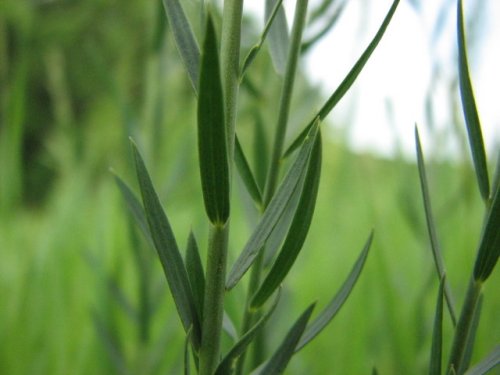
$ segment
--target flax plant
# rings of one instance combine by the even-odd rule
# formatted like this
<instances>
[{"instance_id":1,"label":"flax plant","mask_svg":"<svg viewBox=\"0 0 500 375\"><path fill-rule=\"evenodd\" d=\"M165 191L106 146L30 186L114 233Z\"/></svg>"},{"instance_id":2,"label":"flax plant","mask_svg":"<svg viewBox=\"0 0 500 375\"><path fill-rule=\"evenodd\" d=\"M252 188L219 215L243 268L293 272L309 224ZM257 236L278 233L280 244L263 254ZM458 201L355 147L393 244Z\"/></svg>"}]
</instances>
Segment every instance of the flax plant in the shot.
<instances>
[{"instance_id":1,"label":"flax plant","mask_svg":"<svg viewBox=\"0 0 500 375\"><path fill-rule=\"evenodd\" d=\"M209 230L207 258L204 266L193 233L183 259L173 231L137 145L132 140L132 147L142 203L125 185L119 184L130 207L136 207L134 217L154 244L164 271L173 300L186 335L185 360L185 374L190 373L192 361L197 373L203 375L244 373L247 369L254 374L281 374L294 355L318 335L328 324L343 305L357 281L365 263L373 237L371 233L345 282L324 309L311 321L315 304L309 305L290 328L278 347L245 363L245 355L254 342L264 342L265 326L279 302L279 290L304 245L313 216L321 173L322 146L320 125L352 85L382 38L400 1L394 1L376 34L338 87L286 149L285 144L301 52L311 46L320 36L304 41L303 35L307 28L308 0L297 0L291 30L289 35L282 0L266 0L266 23L259 40L245 56L241 51L241 32L243 0L227 0L223 3L221 32L219 36L214 23L216 8L201 2L204 29L201 43L197 40L181 2L177 0L162 0L179 53L197 100L198 159L203 199ZM266 40L277 75L283 77L278 112L274 130L273 147L263 192L258 184L238 137L237 115L239 90ZM260 209L261 217L233 264L228 268L228 249L232 211L231 196L234 171L239 174L249 195ZM240 333L230 348L220 346L225 321L232 321L224 309L225 297L243 278L251 270ZM285 163L290 165L283 178L281 169ZM315 10L313 19L317 19L319 9ZM335 22L330 19L328 29Z\"/></svg>"}]
</instances>

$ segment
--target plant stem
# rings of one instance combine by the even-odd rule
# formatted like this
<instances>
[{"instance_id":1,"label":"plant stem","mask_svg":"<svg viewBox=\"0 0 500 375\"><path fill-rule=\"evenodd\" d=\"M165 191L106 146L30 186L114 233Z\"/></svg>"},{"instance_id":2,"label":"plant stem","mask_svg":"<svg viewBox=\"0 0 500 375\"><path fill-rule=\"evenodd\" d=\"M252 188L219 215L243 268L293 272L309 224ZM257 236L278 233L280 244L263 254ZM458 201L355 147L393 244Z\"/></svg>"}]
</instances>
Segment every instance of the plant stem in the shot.
<instances>
[{"instance_id":1,"label":"plant stem","mask_svg":"<svg viewBox=\"0 0 500 375\"><path fill-rule=\"evenodd\" d=\"M275 192L278 180L281 164L281 159L288 121L293 90L300 51L302 39L302 33L305 25L307 12L308 0L297 0L291 35L290 49L288 55L283 85L281 93L278 118L275 135L270 167L268 173L264 195L264 207L267 207ZM251 271L251 277L247 297L247 304L243 318L243 334L249 329L256 320L258 312L249 309L250 300L259 286L263 265L263 257L264 251L262 250L256 260ZM236 374L241 374L244 367L245 356L241 356L237 364L237 369ZM259 356L255 356L252 365L254 367L259 364ZM264 342L262 333L256 337L256 341Z\"/></svg>"},{"instance_id":2,"label":"plant stem","mask_svg":"<svg viewBox=\"0 0 500 375\"><path fill-rule=\"evenodd\" d=\"M470 282L460 316L455 329L455 334L452 346L448 368L450 370L453 368L457 374L461 366L466 348L471 326L473 322L474 314L478 304L479 298L481 294L482 285L481 281L477 281L473 279Z\"/></svg>"},{"instance_id":3,"label":"plant stem","mask_svg":"<svg viewBox=\"0 0 500 375\"><path fill-rule=\"evenodd\" d=\"M211 225L210 230L205 289L202 328L202 334L200 352L200 364L199 375L212 375L218 363L219 357L223 315L227 255L228 233L228 224L223 226L217 225Z\"/></svg>"}]
</instances>

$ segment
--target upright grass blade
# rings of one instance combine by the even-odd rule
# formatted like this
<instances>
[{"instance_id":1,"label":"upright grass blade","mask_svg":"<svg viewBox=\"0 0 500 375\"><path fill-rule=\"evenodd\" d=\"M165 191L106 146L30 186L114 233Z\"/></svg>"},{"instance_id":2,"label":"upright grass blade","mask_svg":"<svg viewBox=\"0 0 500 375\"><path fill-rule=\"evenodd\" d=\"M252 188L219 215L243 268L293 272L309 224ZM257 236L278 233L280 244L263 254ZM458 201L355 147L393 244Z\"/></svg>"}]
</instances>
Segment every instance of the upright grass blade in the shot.
<instances>
[{"instance_id":1,"label":"upright grass blade","mask_svg":"<svg viewBox=\"0 0 500 375\"><path fill-rule=\"evenodd\" d=\"M318 132L311 155L307 172L299 203L294 216L293 220L282 248L276 260L259 289L255 294L251 302L251 308L259 308L274 292L279 286L293 265L302 247L308 233L315 207L319 184L321 169L321 134Z\"/></svg>"},{"instance_id":2,"label":"upright grass blade","mask_svg":"<svg viewBox=\"0 0 500 375\"><path fill-rule=\"evenodd\" d=\"M429 370L429 375L441 375L442 361L442 340L443 342L442 334L443 302L445 279L445 275L440 282L436 307L431 352Z\"/></svg>"},{"instance_id":3,"label":"upright grass blade","mask_svg":"<svg viewBox=\"0 0 500 375\"><path fill-rule=\"evenodd\" d=\"M473 92L472 84L469 73L468 61L466 49L464 20L462 0L457 1L457 27L458 43L459 65L459 78L460 90L464 115L468 133L468 137L480 192L484 201L487 202L490 196L488 171L485 151L480 122Z\"/></svg>"},{"instance_id":4,"label":"upright grass blade","mask_svg":"<svg viewBox=\"0 0 500 375\"><path fill-rule=\"evenodd\" d=\"M289 45L289 37L286 16L283 6L281 4L275 11L276 3L281 0L266 0L265 7L265 15L266 23L270 19L274 12L276 12L274 21L270 25L268 40L270 53L274 68L278 74L283 75L285 71Z\"/></svg>"},{"instance_id":5,"label":"upright grass blade","mask_svg":"<svg viewBox=\"0 0 500 375\"><path fill-rule=\"evenodd\" d=\"M226 282L226 288L229 289L233 288L252 264L264 245L276 224L280 220L290 198L306 170L309 157L317 135L318 127L312 129L309 137L305 140L302 148L298 156L263 215L261 220L250 237L241 254L237 259L230 272Z\"/></svg>"},{"instance_id":6,"label":"upright grass blade","mask_svg":"<svg viewBox=\"0 0 500 375\"><path fill-rule=\"evenodd\" d=\"M198 45L191 27L179 0L163 0L163 2L167 17L173 33L176 44L182 60L187 70L189 78L196 93L198 91L199 75L199 65L200 55Z\"/></svg>"},{"instance_id":7,"label":"upright grass blade","mask_svg":"<svg viewBox=\"0 0 500 375\"><path fill-rule=\"evenodd\" d=\"M259 320L231 349L225 356L220 363L215 371L215 375L227 375L232 374L236 365L237 360L247 349L257 334L264 326L267 322L270 317L273 313L278 303L279 299L279 291L274 302L270 308Z\"/></svg>"},{"instance_id":8,"label":"upright grass blade","mask_svg":"<svg viewBox=\"0 0 500 375\"><path fill-rule=\"evenodd\" d=\"M198 138L199 162L205 208L210 221L215 225L224 225L229 217L229 172L226 131L224 112L223 96L219 64L218 49L215 30L211 14L208 15L201 61L198 107Z\"/></svg>"},{"instance_id":9,"label":"upright grass blade","mask_svg":"<svg viewBox=\"0 0 500 375\"><path fill-rule=\"evenodd\" d=\"M269 360L255 372L251 375L274 375L283 373L290 360L295 353L295 349L305 329L315 306L315 304L311 304L305 311L291 328L287 334L284 340Z\"/></svg>"},{"instance_id":10,"label":"upright grass blade","mask_svg":"<svg viewBox=\"0 0 500 375\"><path fill-rule=\"evenodd\" d=\"M237 136L235 138L235 151L234 158L235 164L245 186L248 192L256 204L260 208L262 205L262 195L260 189L252 172L246 157L244 153L241 145Z\"/></svg>"},{"instance_id":11,"label":"upright grass blade","mask_svg":"<svg viewBox=\"0 0 500 375\"><path fill-rule=\"evenodd\" d=\"M283 11L282 4L283 0L277 0L274 5L274 7L269 17L266 17L267 19L265 26L258 43L252 47L245 58L241 69L240 76L242 79L247 69L251 64L254 60L260 50L273 23L278 13Z\"/></svg>"},{"instance_id":12,"label":"upright grass blade","mask_svg":"<svg viewBox=\"0 0 500 375\"><path fill-rule=\"evenodd\" d=\"M437 272L440 279L444 277L445 273L444 264L438 240L433 217L429 191L422 148L417 126L415 128L415 134L416 146L417 160L423 200L427 226L431 244L431 247ZM453 300L449 286L445 279L445 297L453 325L456 325L456 315Z\"/></svg>"},{"instance_id":13,"label":"upright grass blade","mask_svg":"<svg viewBox=\"0 0 500 375\"><path fill-rule=\"evenodd\" d=\"M464 375L484 375L497 366L500 365L500 344L498 344L489 355L473 367L468 370Z\"/></svg>"},{"instance_id":14,"label":"upright grass blade","mask_svg":"<svg viewBox=\"0 0 500 375\"><path fill-rule=\"evenodd\" d=\"M488 279L497 263L500 253L500 188L496 187L494 190L495 192L491 206L488 213L484 227L480 244L474 268L474 279L480 281L484 281Z\"/></svg>"},{"instance_id":15,"label":"upright grass blade","mask_svg":"<svg viewBox=\"0 0 500 375\"><path fill-rule=\"evenodd\" d=\"M477 306L475 310L469 334L465 349L463 361L460 370L459 368L459 373L463 373L469 368L472 357L478 327L481 315L483 300L483 294L481 294L478 301Z\"/></svg>"},{"instance_id":16,"label":"upright grass blade","mask_svg":"<svg viewBox=\"0 0 500 375\"><path fill-rule=\"evenodd\" d=\"M395 0L389 10L377 33L341 83L335 91L325 103L317 114L313 118L306 127L291 144L285 152L282 158L286 158L302 144L303 140L307 135L310 129L317 120L323 121L324 119L342 98L352 85L382 38L396 10L400 0Z\"/></svg>"},{"instance_id":17,"label":"upright grass blade","mask_svg":"<svg viewBox=\"0 0 500 375\"><path fill-rule=\"evenodd\" d=\"M373 238L373 231L367 240L361 253L344 283L333 299L331 301L307 328L302 336L295 349L295 353L300 350L317 336L330 322L341 308L348 297L357 281L365 263Z\"/></svg>"},{"instance_id":18,"label":"upright grass blade","mask_svg":"<svg viewBox=\"0 0 500 375\"><path fill-rule=\"evenodd\" d=\"M180 253L173 233L168 220L153 186L152 182L142 158L133 140L132 145L136 167L136 171L142 196L144 207L152 238L160 259L173 298L180 318L186 332L193 326L193 331L192 338L194 347L198 349L200 342L200 323L197 318L196 308L189 281L182 257Z\"/></svg>"},{"instance_id":19,"label":"upright grass blade","mask_svg":"<svg viewBox=\"0 0 500 375\"><path fill-rule=\"evenodd\" d=\"M198 246L196 240L192 231L190 231L187 244L185 265L188 277L190 283L194 301L199 321L202 321L205 284L204 272Z\"/></svg>"}]
</instances>

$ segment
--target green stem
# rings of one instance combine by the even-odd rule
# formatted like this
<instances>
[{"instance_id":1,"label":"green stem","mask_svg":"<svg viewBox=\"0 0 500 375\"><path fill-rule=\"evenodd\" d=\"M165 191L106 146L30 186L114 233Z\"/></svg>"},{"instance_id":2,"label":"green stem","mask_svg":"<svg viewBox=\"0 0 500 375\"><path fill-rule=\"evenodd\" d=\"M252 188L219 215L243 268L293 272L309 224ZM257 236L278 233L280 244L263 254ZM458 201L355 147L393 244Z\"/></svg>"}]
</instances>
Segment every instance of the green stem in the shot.
<instances>
[{"instance_id":1,"label":"green stem","mask_svg":"<svg viewBox=\"0 0 500 375\"><path fill-rule=\"evenodd\" d=\"M482 284L481 282L472 279L469 285L461 313L455 329L455 334L452 346L448 368L450 371L453 367L456 373L460 369L464 356L476 308L481 294Z\"/></svg>"},{"instance_id":2,"label":"green stem","mask_svg":"<svg viewBox=\"0 0 500 375\"><path fill-rule=\"evenodd\" d=\"M199 355L200 359L199 375L212 375L218 363L220 350L220 342L222 327L224 299L227 256L228 234L228 224L224 226L210 226L210 232L207 262L206 278L202 326L202 334L200 351Z\"/></svg>"}]
</instances>

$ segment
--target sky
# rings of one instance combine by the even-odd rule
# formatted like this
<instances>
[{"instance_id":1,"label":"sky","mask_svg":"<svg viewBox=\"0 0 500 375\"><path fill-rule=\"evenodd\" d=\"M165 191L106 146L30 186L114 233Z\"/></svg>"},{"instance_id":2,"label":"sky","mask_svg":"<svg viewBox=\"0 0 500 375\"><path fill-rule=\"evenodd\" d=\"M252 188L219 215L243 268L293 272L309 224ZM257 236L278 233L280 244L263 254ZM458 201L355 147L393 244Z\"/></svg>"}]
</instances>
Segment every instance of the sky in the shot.
<instances>
[{"instance_id":1,"label":"sky","mask_svg":"<svg viewBox=\"0 0 500 375\"><path fill-rule=\"evenodd\" d=\"M446 134L453 124L450 96L458 97L458 87L450 87L450 82L457 76L456 51L456 2L447 0L419 1L421 7L417 12L409 0L402 0L385 35L352 88L327 118L334 128L346 136L349 144L354 150L392 156L401 153L411 159L415 153L414 126L418 125L424 147L436 149L443 155L464 155L455 136L440 137L437 145L435 134ZM307 54L303 66L313 83L319 87L326 97L334 91L376 32L391 4L392 0L348 0L345 9L332 31ZM500 2L496 0L483 0L483 9L475 14L471 6L474 1L464 0L468 36L472 39L468 50L471 75L487 151L495 160L500 149L500 107L498 91L500 87L500 23L494 21L500 19ZM432 130L425 114L426 100L430 85L435 109L434 126L436 130ZM449 4L437 39L433 31L443 2ZM262 19L263 1L246 1L246 7ZM284 0L289 23L291 23L295 1ZM437 63L442 67L439 79L432 75L432 66ZM463 118L460 110L460 127L464 131ZM309 0L311 9L319 1Z\"/></svg>"}]
</instances>

